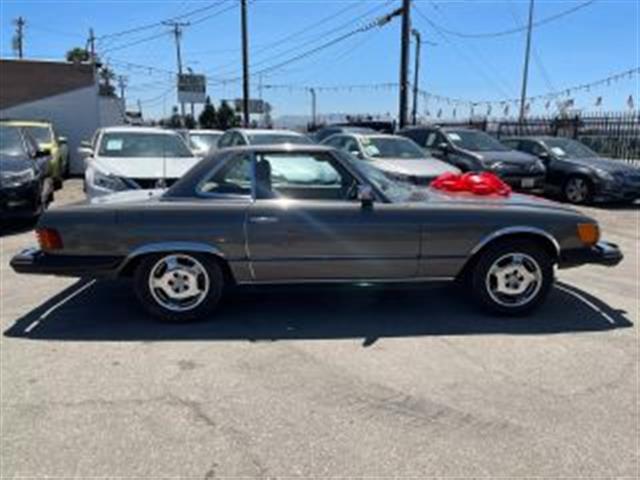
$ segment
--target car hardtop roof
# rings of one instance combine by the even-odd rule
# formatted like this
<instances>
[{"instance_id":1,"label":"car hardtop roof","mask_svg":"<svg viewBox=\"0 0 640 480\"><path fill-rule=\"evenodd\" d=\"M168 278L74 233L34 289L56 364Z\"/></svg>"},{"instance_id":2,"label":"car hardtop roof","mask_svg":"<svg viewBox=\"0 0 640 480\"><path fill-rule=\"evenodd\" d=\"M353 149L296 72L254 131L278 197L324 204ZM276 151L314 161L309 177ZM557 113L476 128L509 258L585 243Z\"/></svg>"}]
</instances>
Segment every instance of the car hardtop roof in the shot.
<instances>
[{"instance_id":1,"label":"car hardtop roof","mask_svg":"<svg viewBox=\"0 0 640 480\"><path fill-rule=\"evenodd\" d=\"M105 127L101 128L102 133L132 133L155 134L159 134L180 135L180 133L175 130L165 129L154 127L123 126L112 126L110 127Z\"/></svg>"},{"instance_id":2,"label":"car hardtop roof","mask_svg":"<svg viewBox=\"0 0 640 480\"><path fill-rule=\"evenodd\" d=\"M504 140L512 140L516 139L519 140L523 139L536 140L547 140L561 138L565 138L566 140L566 137L556 137L549 135L515 135L517 136L513 136L505 137Z\"/></svg>"},{"instance_id":3,"label":"car hardtop roof","mask_svg":"<svg viewBox=\"0 0 640 480\"><path fill-rule=\"evenodd\" d=\"M266 135L273 134L282 135L301 136L305 136L298 132L292 130L282 129L261 129L239 128L235 128L231 130L241 133L255 135Z\"/></svg>"},{"instance_id":4,"label":"car hardtop roof","mask_svg":"<svg viewBox=\"0 0 640 480\"><path fill-rule=\"evenodd\" d=\"M395 138L403 140L408 140L407 138L399 135L385 133L376 132L372 133L355 133L347 134L345 135L349 135L362 138Z\"/></svg>"}]
</instances>

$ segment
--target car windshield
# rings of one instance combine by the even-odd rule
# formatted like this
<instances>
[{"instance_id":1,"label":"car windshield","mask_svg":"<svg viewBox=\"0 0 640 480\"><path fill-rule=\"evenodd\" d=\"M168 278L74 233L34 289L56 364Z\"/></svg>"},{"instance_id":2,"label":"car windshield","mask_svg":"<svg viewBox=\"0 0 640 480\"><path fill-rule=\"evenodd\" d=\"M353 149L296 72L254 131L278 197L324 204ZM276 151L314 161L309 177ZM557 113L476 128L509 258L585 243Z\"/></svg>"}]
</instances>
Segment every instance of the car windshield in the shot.
<instances>
[{"instance_id":1,"label":"car windshield","mask_svg":"<svg viewBox=\"0 0 640 480\"><path fill-rule=\"evenodd\" d=\"M209 150L217 146L217 142L222 134L216 133L190 133L189 136L190 146L195 149L200 150Z\"/></svg>"},{"instance_id":2,"label":"car windshield","mask_svg":"<svg viewBox=\"0 0 640 480\"><path fill-rule=\"evenodd\" d=\"M358 170L378 189L393 203L400 203L416 201L423 201L427 199L428 195L425 188L416 188L409 184L397 181L390 178L381 170L362 160L356 160L350 155L342 151L337 151L338 155L342 156L342 158L355 165Z\"/></svg>"},{"instance_id":3,"label":"car windshield","mask_svg":"<svg viewBox=\"0 0 640 480\"><path fill-rule=\"evenodd\" d=\"M51 129L47 126L27 126L23 128L33 137L33 138L39 145L52 143L53 139Z\"/></svg>"},{"instance_id":4,"label":"car windshield","mask_svg":"<svg viewBox=\"0 0 640 480\"><path fill-rule=\"evenodd\" d=\"M98 156L111 157L193 157L193 153L189 150L179 134L155 133L121 132L108 132L102 135Z\"/></svg>"},{"instance_id":5,"label":"car windshield","mask_svg":"<svg viewBox=\"0 0 640 480\"><path fill-rule=\"evenodd\" d=\"M475 151L506 151L510 149L494 138L486 133L478 131L468 130L449 130L445 132L448 139L456 146L466 150Z\"/></svg>"},{"instance_id":6,"label":"car windshield","mask_svg":"<svg viewBox=\"0 0 640 480\"><path fill-rule=\"evenodd\" d=\"M269 133L270 134L248 134L249 143L252 145L266 145L281 144L285 143L301 145L307 145L312 143L310 139L302 135Z\"/></svg>"},{"instance_id":7,"label":"car windshield","mask_svg":"<svg viewBox=\"0 0 640 480\"><path fill-rule=\"evenodd\" d=\"M16 156L25 154L23 147L22 140L18 127L0 126L0 154L4 156Z\"/></svg>"},{"instance_id":8,"label":"car windshield","mask_svg":"<svg viewBox=\"0 0 640 480\"><path fill-rule=\"evenodd\" d=\"M567 158L588 158L597 157L598 154L580 142L571 139L559 138L555 138L544 141L553 154L558 157Z\"/></svg>"},{"instance_id":9,"label":"car windshield","mask_svg":"<svg viewBox=\"0 0 640 480\"><path fill-rule=\"evenodd\" d=\"M412 141L408 139L397 137L368 136L360 138L366 156L371 158L394 159L421 159L426 158L425 153Z\"/></svg>"}]
</instances>

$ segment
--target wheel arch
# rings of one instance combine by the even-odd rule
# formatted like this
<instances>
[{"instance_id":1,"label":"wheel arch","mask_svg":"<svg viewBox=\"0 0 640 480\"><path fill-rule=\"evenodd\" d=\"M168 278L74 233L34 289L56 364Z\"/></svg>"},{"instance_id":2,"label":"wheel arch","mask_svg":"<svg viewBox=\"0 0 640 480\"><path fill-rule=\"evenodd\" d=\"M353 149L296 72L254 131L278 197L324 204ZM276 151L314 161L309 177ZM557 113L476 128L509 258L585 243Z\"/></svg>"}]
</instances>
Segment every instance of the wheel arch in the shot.
<instances>
[{"instance_id":1,"label":"wheel arch","mask_svg":"<svg viewBox=\"0 0 640 480\"><path fill-rule=\"evenodd\" d=\"M510 227L498 230L486 236L476 244L471 251L467 260L458 275L459 278L466 276L467 272L473 267L484 251L491 246L507 240L529 240L542 246L551 257L555 264L560 258L560 245L553 235L546 231L538 228L521 226L523 227Z\"/></svg>"},{"instance_id":2,"label":"wheel arch","mask_svg":"<svg viewBox=\"0 0 640 480\"><path fill-rule=\"evenodd\" d=\"M136 248L127 256L118 269L117 276L122 277L131 277L137 267L144 258L150 255L157 254L182 252L187 253L197 253L204 254L211 257L219 264L223 271L226 280L230 283L235 283L235 278L224 253L218 248L209 244L194 242L160 242L156 243L146 244Z\"/></svg>"}]
</instances>

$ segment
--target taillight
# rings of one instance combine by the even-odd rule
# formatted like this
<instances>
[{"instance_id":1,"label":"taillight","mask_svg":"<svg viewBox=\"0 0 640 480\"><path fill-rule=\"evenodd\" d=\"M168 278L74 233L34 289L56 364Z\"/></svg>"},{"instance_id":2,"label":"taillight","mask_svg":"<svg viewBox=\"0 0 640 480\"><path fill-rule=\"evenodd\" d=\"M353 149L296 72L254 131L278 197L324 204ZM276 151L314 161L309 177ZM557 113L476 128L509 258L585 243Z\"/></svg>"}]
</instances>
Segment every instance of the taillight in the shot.
<instances>
[{"instance_id":1,"label":"taillight","mask_svg":"<svg viewBox=\"0 0 640 480\"><path fill-rule=\"evenodd\" d=\"M36 230L36 236L41 249L44 250L57 250L63 248L63 244L62 239L58 231L54 229L48 228L40 228Z\"/></svg>"}]
</instances>

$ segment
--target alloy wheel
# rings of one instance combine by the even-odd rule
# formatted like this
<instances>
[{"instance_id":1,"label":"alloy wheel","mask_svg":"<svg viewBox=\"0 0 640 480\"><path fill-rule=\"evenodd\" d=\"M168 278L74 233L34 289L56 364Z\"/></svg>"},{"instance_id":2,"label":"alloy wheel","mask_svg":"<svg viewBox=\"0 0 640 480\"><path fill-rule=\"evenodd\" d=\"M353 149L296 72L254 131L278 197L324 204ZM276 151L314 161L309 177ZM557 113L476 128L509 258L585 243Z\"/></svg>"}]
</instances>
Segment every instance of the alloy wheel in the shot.
<instances>
[{"instance_id":1,"label":"alloy wheel","mask_svg":"<svg viewBox=\"0 0 640 480\"><path fill-rule=\"evenodd\" d=\"M510 253L500 257L492 264L487 273L485 281L487 291L492 300L503 307L522 307L535 299L543 284L542 268L532 256L522 253Z\"/></svg>"},{"instance_id":2,"label":"alloy wheel","mask_svg":"<svg viewBox=\"0 0 640 480\"><path fill-rule=\"evenodd\" d=\"M165 309L175 312L184 312L194 309L204 301L210 291L210 279L206 269L199 261L190 255L182 254L170 254L159 259L150 270L148 280L149 290L154 300Z\"/></svg>"}]
</instances>

